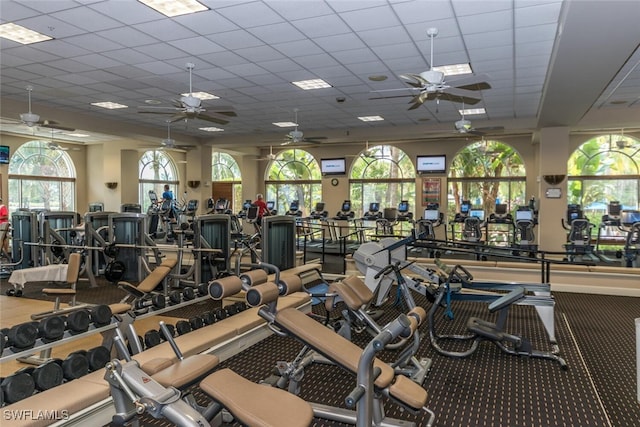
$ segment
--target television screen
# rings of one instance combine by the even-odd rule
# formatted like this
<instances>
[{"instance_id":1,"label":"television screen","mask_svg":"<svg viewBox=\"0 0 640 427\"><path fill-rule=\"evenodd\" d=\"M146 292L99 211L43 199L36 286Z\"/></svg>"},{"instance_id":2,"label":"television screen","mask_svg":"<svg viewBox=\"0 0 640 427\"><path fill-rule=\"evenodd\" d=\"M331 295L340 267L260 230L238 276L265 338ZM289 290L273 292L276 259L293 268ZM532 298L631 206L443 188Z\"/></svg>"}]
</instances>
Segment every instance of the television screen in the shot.
<instances>
[{"instance_id":1,"label":"television screen","mask_svg":"<svg viewBox=\"0 0 640 427\"><path fill-rule=\"evenodd\" d=\"M377 202L371 202L369 206L369 212L378 212L379 210L379 203Z\"/></svg>"},{"instance_id":2,"label":"television screen","mask_svg":"<svg viewBox=\"0 0 640 427\"><path fill-rule=\"evenodd\" d=\"M248 199L244 201L243 205L243 209L246 210L250 207L252 206L252 201Z\"/></svg>"},{"instance_id":3,"label":"television screen","mask_svg":"<svg viewBox=\"0 0 640 427\"><path fill-rule=\"evenodd\" d=\"M505 204L496 204L495 207L495 214L498 215L505 215L507 212L507 205Z\"/></svg>"},{"instance_id":4,"label":"television screen","mask_svg":"<svg viewBox=\"0 0 640 427\"><path fill-rule=\"evenodd\" d=\"M444 174L446 171L446 155L422 155L416 157L416 171L420 174Z\"/></svg>"},{"instance_id":5,"label":"television screen","mask_svg":"<svg viewBox=\"0 0 640 427\"><path fill-rule=\"evenodd\" d=\"M321 171L322 175L342 175L346 174L346 158L333 158L331 159L321 159Z\"/></svg>"},{"instance_id":6,"label":"television screen","mask_svg":"<svg viewBox=\"0 0 640 427\"><path fill-rule=\"evenodd\" d=\"M325 207L325 203L323 202L318 202L317 204L316 202L315 211L317 212L321 212L323 211Z\"/></svg>"},{"instance_id":7,"label":"television screen","mask_svg":"<svg viewBox=\"0 0 640 427\"><path fill-rule=\"evenodd\" d=\"M293 200L290 204L290 211L297 211L299 208L299 201L297 200ZM267 205L268 207L268 204Z\"/></svg>"},{"instance_id":8,"label":"television screen","mask_svg":"<svg viewBox=\"0 0 640 427\"><path fill-rule=\"evenodd\" d=\"M271 210L275 209L275 202L273 201L266 201L267 209L271 211ZM297 209L297 205L296 203L296 208L294 209Z\"/></svg>"},{"instance_id":9,"label":"television screen","mask_svg":"<svg viewBox=\"0 0 640 427\"><path fill-rule=\"evenodd\" d=\"M621 212L621 222L625 225L630 226L636 223L640 222L640 211L635 210L625 211L627 210Z\"/></svg>"},{"instance_id":10,"label":"television screen","mask_svg":"<svg viewBox=\"0 0 640 427\"><path fill-rule=\"evenodd\" d=\"M619 216L621 212L621 205L619 201L611 201L608 205L608 215L611 216Z\"/></svg>"},{"instance_id":11,"label":"television screen","mask_svg":"<svg viewBox=\"0 0 640 427\"><path fill-rule=\"evenodd\" d=\"M398 212L401 213L405 213L409 211L409 202L404 200L400 202L398 206Z\"/></svg>"},{"instance_id":12,"label":"television screen","mask_svg":"<svg viewBox=\"0 0 640 427\"><path fill-rule=\"evenodd\" d=\"M482 221L483 219L484 221L484 210L480 209L472 209L469 214L471 218L472 217L475 217Z\"/></svg>"},{"instance_id":13,"label":"television screen","mask_svg":"<svg viewBox=\"0 0 640 427\"><path fill-rule=\"evenodd\" d=\"M7 164L9 163L10 153L10 146L0 145L0 164Z\"/></svg>"},{"instance_id":14,"label":"television screen","mask_svg":"<svg viewBox=\"0 0 640 427\"><path fill-rule=\"evenodd\" d=\"M516 213L516 222L519 221L532 221L533 219L533 211L529 210L517 210Z\"/></svg>"},{"instance_id":15,"label":"television screen","mask_svg":"<svg viewBox=\"0 0 640 427\"><path fill-rule=\"evenodd\" d=\"M425 209L424 211L423 218L426 220L433 221L437 221L439 218L439 210L429 209Z\"/></svg>"},{"instance_id":16,"label":"television screen","mask_svg":"<svg viewBox=\"0 0 640 427\"><path fill-rule=\"evenodd\" d=\"M351 204L350 200L345 200L342 205L341 210L344 212L349 212L351 209Z\"/></svg>"},{"instance_id":17,"label":"television screen","mask_svg":"<svg viewBox=\"0 0 640 427\"><path fill-rule=\"evenodd\" d=\"M471 207L471 205L469 201L463 201L460 208L460 213L465 214L469 213L469 211Z\"/></svg>"}]
</instances>

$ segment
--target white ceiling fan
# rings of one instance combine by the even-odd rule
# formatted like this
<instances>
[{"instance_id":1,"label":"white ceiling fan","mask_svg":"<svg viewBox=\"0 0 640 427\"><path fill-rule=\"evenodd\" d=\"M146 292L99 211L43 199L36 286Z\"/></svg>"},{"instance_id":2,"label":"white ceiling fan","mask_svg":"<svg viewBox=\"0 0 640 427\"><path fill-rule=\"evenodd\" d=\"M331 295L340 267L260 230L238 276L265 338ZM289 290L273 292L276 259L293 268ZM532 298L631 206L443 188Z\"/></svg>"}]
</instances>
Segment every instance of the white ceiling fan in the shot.
<instances>
[{"instance_id":1,"label":"white ceiling fan","mask_svg":"<svg viewBox=\"0 0 640 427\"><path fill-rule=\"evenodd\" d=\"M418 94L407 95L375 97L369 99L382 99L404 97L411 97L409 110L415 109L421 106L425 101L432 100L440 101L441 100L448 100L454 102L464 102L470 105L477 104L480 100L473 91L477 91L492 88L485 80L489 77L485 75L480 75L465 77L451 81L447 81L443 72L434 69L433 54L433 41L438 33L438 28L430 28L426 31L431 41L430 58L430 69L417 74L408 73L399 75L411 88L380 90L375 92L383 92L405 90L418 91Z\"/></svg>"},{"instance_id":2,"label":"white ceiling fan","mask_svg":"<svg viewBox=\"0 0 640 427\"><path fill-rule=\"evenodd\" d=\"M304 137L304 133L298 129L298 109L294 107L294 120L295 126L294 130L290 131L285 137L285 141L280 144L282 145L286 145L306 142L309 143L319 144L321 140L327 139L327 137L320 136L316 137Z\"/></svg>"},{"instance_id":3,"label":"white ceiling fan","mask_svg":"<svg viewBox=\"0 0 640 427\"><path fill-rule=\"evenodd\" d=\"M469 120L465 119L464 112L464 103L460 111L462 118L454 123L455 132L461 134L468 134L481 136L486 134L488 132L498 132L504 130L504 127L500 126L485 127L479 128L474 128Z\"/></svg>"},{"instance_id":4,"label":"white ceiling fan","mask_svg":"<svg viewBox=\"0 0 640 427\"><path fill-rule=\"evenodd\" d=\"M273 153L273 146L270 145L269 148L269 155L268 153L265 157L261 157L254 160L261 161L270 161L275 160L277 156Z\"/></svg>"},{"instance_id":5,"label":"white ceiling fan","mask_svg":"<svg viewBox=\"0 0 640 427\"><path fill-rule=\"evenodd\" d=\"M165 149L178 151L185 152L189 150L194 148L194 146L188 145L177 145L175 139L171 138L171 126L172 120L166 120L167 126L167 137L161 141L161 145L160 149Z\"/></svg>"},{"instance_id":6,"label":"white ceiling fan","mask_svg":"<svg viewBox=\"0 0 640 427\"><path fill-rule=\"evenodd\" d=\"M46 143L46 148L50 150L59 151L67 151L72 150L77 151L81 149L77 147L70 148L65 146L61 146L58 142L54 141L54 134L57 130L51 129L51 140L47 142Z\"/></svg>"},{"instance_id":7,"label":"white ceiling fan","mask_svg":"<svg viewBox=\"0 0 640 427\"><path fill-rule=\"evenodd\" d=\"M60 125L59 123L52 120L41 120L40 115L32 112L31 95L33 90L33 86L29 85L25 87L28 92L28 112L20 114L20 122L15 122L24 124L31 128L36 127L40 128L41 127L48 128L65 131L73 132L76 129Z\"/></svg>"},{"instance_id":8,"label":"white ceiling fan","mask_svg":"<svg viewBox=\"0 0 640 427\"><path fill-rule=\"evenodd\" d=\"M189 72L189 93L173 100L173 107L157 107L149 106L139 107L139 113L154 114L173 114L173 118L169 119L173 122L186 119L198 119L224 125L229 123L228 118L238 116L231 106L219 106L206 109L202 106L202 100L193 94L192 85L192 70L196 67L192 62L185 65Z\"/></svg>"}]
</instances>

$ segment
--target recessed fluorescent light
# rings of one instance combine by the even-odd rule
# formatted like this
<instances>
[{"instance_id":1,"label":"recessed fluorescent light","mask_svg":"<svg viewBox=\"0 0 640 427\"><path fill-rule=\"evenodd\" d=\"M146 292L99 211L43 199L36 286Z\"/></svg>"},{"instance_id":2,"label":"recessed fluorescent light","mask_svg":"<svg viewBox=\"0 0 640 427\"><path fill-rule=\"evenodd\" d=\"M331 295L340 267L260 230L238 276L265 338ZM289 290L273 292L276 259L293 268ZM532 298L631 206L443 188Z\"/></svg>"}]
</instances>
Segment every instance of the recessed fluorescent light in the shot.
<instances>
[{"instance_id":1,"label":"recessed fluorescent light","mask_svg":"<svg viewBox=\"0 0 640 427\"><path fill-rule=\"evenodd\" d=\"M295 85L304 90L310 90L315 89L328 88L333 87L328 83L321 79L310 79L312 80L295 81L290 83Z\"/></svg>"},{"instance_id":2,"label":"recessed fluorescent light","mask_svg":"<svg viewBox=\"0 0 640 427\"><path fill-rule=\"evenodd\" d=\"M190 94L188 93L184 93L180 95L184 96L188 96L190 95L194 97L198 98L202 100L219 99L221 98L217 96L206 92L194 92Z\"/></svg>"},{"instance_id":3,"label":"recessed fluorescent light","mask_svg":"<svg viewBox=\"0 0 640 427\"><path fill-rule=\"evenodd\" d=\"M97 102L95 103L91 103L91 105L92 105L103 108L110 109L115 109L128 108L128 106L122 104L111 102Z\"/></svg>"},{"instance_id":4,"label":"recessed fluorescent light","mask_svg":"<svg viewBox=\"0 0 640 427\"><path fill-rule=\"evenodd\" d=\"M83 138L91 136L89 134L77 133L65 133L65 135L74 137Z\"/></svg>"},{"instance_id":5,"label":"recessed fluorescent light","mask_svg":"<svg viewBox=\"0 0 640 427\"><path fill-rule=\"evenodd\" d=\"M216 127L203 127L198 129L204 131L209 132L215 132L224 131L224 129Z\"/></svg>"},{"instance_id":6,"label":"recessed fluorescent light","mask_svg":"<svg viewBox=\"0 0 640 427\"><path fill-rule=\"evenodd\" d=\"M458 110L461 115L475 115L484 114L486 113L485 108L472 108L470 109Z\"/></svg>"},{"instance_id":7,"label":"recessed fluorescent light","mask_svg":"<svg viewBox=\"0 0 640 427\"><path fill-rule=\"evenodd\" d=\"M462 64L455 64L433 67L434 71L435 70L443 72L445 76L459 75L464 74L471 74L472 72L470 65L467 62Z\"/></svg>"},{"instance_id":8,"label":"recessed fluorescent light","mask_svg":"<svg viewBox=\"0 0 640 427\"><path fill-rule=\"evenodd\" d=\"M383 121L384 119L383 117L379 116L360 116L362 117L358 117L358 119L365 122L376 121Z\"/></svg>"},{"instance_id":9,"label":"recessed fluorescent light","mask_svg":"<svg viewBox=\"0 0 640 427\"><path fill-rule=\"evenodd\" d=\"M280 127L293 127L297 126L297 124L293 122L274 122L273 125Z\"/></svg>"},{"instance_id":10,"label":"recessed fluorescent light","mask_svg":"<svg viewBox=\"0 0 640 427\"><path fill-rule=\"evenodd\" d=\"M195 0L137 0L140 2L148 6L169 17L171 17L194 13L206 10L209 10L209 8Z\"/></svg>"},{"instance_id":11,"label":"recessed fluorescent light","mask_svg":"<svg viewBox=\"0 0 640 427\"><path fill-rule=\"evenodd\" d=\"M7 23L0 25L0 37L4 38L23 44L29 44L49 40L53 38L13 23Z\"/></svg>"}]
</instances>

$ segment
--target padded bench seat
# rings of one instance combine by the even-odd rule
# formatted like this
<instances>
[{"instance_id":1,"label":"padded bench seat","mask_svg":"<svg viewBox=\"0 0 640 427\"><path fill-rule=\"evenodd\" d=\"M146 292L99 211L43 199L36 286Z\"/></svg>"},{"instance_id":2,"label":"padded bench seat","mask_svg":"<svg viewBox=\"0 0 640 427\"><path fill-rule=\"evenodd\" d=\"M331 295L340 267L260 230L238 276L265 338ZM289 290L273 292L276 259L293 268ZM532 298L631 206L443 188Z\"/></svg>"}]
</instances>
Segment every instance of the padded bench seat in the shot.
<instances>
[{"instance_id":1,"label":"padded bench seat","mask_svg":"<svg viewBox=\"0 0 640 427\"><path fill-rule=\"evenodd\" d=\"M28 398L2 408L3 413L16 413L21 410L23 414L34 414L30 417L24 417L24 419L13 419L5 422L7 426L18 427L34 427L47 426L60 419L66 414L71 415L102 400L109 398L111 389L104 379L105 370L98 370L88 375L34 395ZM43 415L38 417L39 414L50 414L57 415L58 419L52 420Z\"/></svg>"}]
</instances>

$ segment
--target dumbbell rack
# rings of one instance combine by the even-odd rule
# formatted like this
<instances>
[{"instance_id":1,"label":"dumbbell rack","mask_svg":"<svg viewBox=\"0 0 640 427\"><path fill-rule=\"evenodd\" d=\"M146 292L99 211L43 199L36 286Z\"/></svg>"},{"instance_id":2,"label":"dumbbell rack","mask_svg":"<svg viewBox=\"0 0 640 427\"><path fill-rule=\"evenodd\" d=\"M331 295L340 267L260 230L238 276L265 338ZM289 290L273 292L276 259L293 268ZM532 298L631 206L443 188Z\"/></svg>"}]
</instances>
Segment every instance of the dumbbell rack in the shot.
<instances>
[{"instance_id":1,"label":"dumbbell rack","mask_svg":"<svg viewBox=\"0 0 640 427\"><path fill-rule=\"evenodd\" d=\"M15 352L9 348L5 348L0 359L0 363L24 357L27 357L31 355L54 347L62 343L66 343L81 339L96 333L106 332L117 327L118 325L116 321L112 319L112 323L105 326L94 328L78 334L72 334L68 331L65 331L62 339L46 343L40 338L37 339L35 344L33 347Z\"/></svg>"}]
</instances>

